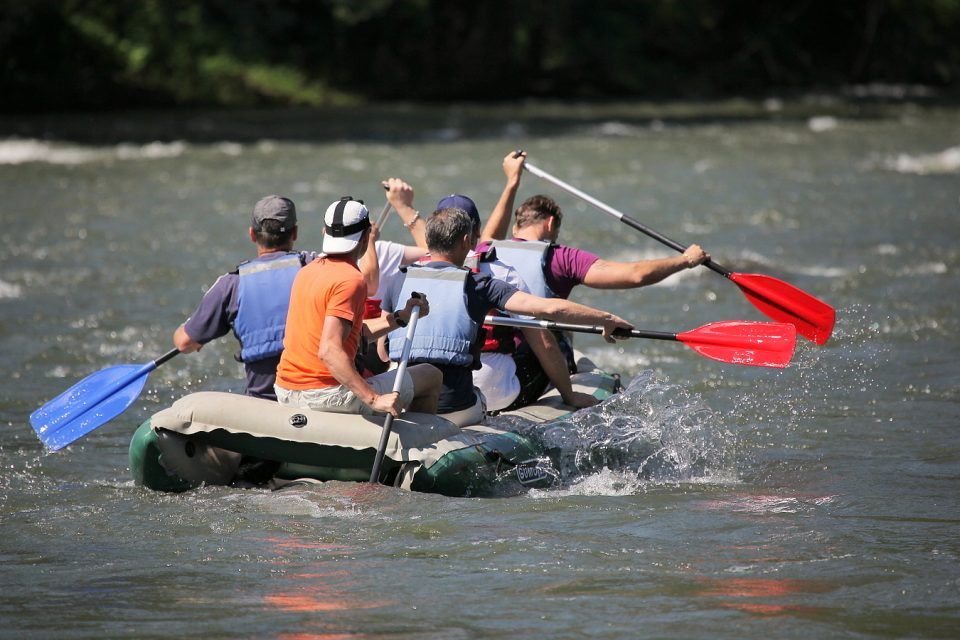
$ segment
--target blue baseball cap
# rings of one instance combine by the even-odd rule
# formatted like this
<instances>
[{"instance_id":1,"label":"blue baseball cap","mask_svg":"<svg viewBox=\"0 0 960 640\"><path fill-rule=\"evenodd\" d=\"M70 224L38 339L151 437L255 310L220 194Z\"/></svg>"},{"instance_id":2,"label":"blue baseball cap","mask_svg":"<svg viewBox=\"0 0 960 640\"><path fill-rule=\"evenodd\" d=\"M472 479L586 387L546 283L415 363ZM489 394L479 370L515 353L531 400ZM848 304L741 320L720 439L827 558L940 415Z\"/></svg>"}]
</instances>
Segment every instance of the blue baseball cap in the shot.
<instances>
[{"instance_id":1,"label":"blue baseball cap","mask_svg":"<svg viewBox=\"0 0 960 640\"><path fill-rule=\"evenodd\" d=\"M463 210L468 213L475 224L479 226L481 223L479 212L473 200L465 196L456 194L452 194L441 199L437 205L437 210L448 208L457 208Z\"/></svg>"}]
</instances>

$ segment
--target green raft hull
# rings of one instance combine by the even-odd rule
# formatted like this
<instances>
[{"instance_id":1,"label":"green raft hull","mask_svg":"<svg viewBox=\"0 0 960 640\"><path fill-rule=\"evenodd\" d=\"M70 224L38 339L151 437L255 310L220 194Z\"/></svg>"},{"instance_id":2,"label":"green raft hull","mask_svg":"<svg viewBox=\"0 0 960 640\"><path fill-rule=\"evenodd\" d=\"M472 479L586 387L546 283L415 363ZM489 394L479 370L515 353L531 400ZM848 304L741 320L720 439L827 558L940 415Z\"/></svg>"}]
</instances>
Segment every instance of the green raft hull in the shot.
<instances>
[{"instance_id":1,"label":"green raft hull","mask_svg":"<svg viewBox=\"0 0 960 640\"><path fill-rule=\"evenodd\" d=\"M132 438L129 451L130 470L136 483L156 491L182 492L206 485L265 485L277 488L294 481L368 481L382 429L382 418L327 413L283 407L273 402L225 393L204 392L186 396L141 424ZM407 413L395 420L380 474L380 482L409 490L453 496L512 496L532 488L549 488L557 483L559 475L541 443L531 437L486 426L458 427L436 416ZM573 409L562 404L554 391L539 402L512 414L541 423L568 417ZM617 379L596 370L574 376L575 388L603 399L617 390ZM250 460L262 461L259 471L249 474Z\"/></svg>"}]
</instances>

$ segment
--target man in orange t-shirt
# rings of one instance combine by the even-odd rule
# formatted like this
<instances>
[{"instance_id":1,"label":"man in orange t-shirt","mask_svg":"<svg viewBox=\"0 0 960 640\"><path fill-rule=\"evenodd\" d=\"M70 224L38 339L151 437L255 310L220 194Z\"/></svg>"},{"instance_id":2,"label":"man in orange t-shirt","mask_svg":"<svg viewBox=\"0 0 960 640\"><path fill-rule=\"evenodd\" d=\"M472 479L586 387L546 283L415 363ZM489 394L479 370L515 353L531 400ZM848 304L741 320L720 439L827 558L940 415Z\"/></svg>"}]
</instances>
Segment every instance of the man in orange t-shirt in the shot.
<instances>
[{"instance_id":1,"label":"man in orange t-shirt","mask_svg":"<svg viewBox=\"0 0 960 640\"><path fill-rule=\"evenodd\" d=\"M390 413L396 417L406 407L413 411L435 413L442 377L438 369L427 363L408 367L402 381L400 394L393 391L396 369L364 380L354 366L361 330L371 340L409 322L413 308L419 306L421 315L430 313L427 300L410 297L402 309L371 320L363 321L367 287L357 263L367 247L371 227L367 210L360 201L343 198L329 206L325 214L324 255L300 270L293 283L284 339L284 348L277 371L276 392L280 404L341 413Z\"/></svg>"}]
</instances>

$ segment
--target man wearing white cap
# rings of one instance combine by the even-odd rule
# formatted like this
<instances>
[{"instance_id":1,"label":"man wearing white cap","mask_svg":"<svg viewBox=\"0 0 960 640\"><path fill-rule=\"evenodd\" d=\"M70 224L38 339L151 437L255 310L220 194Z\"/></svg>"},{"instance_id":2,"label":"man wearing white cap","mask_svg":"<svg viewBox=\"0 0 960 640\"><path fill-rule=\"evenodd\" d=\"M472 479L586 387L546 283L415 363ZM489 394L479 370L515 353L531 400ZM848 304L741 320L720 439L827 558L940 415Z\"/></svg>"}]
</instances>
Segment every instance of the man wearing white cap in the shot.
<instances>
[{"instance_id":1,"label":"man wearing white cap","mask_svg":"<svg viewBox=\"0 0 960 640\"><path fill-rule=\"evenodd\" d=\"M194 313L174 333L173 342L182 353L191 353L199 350L207 343L233 330L242 347L235 357L244 364L247 395L275 401L274 388L275 376L282 345L290 289L297 272L316 257L316 252L293 252L293 246L298 230L295 204L285 196L269 195L258 201L253 210L248 235L257 248L257 257L242 263L234 270L221 276L205 294Z\"/></svg>"},{"instance_id":2,"label":"man wearing white cap","mask_svg":"<svg viewBox=\"0 0 960 640\"><path fill-rule=\"evenodd\" d=\"M345 197L329 206L324 216L325 230L322 256L301 270L294 280L287 317L283 351L277 370L276 391L278 401L282 404L340 413L390 413L396 417L406 407L413 411L435 413L442 380L439 370L429 364L412 366L406 370L399 394L392 391L396 369L364 380L354 366L361 330L369 340L407 324L414 307L419 306L423 317L429 313L428 301L410 296L401 309L372 320L363 321L367 285L357 263L367 248L371 225L368 211L361 201Z\"/></svg>"}]
</instances>

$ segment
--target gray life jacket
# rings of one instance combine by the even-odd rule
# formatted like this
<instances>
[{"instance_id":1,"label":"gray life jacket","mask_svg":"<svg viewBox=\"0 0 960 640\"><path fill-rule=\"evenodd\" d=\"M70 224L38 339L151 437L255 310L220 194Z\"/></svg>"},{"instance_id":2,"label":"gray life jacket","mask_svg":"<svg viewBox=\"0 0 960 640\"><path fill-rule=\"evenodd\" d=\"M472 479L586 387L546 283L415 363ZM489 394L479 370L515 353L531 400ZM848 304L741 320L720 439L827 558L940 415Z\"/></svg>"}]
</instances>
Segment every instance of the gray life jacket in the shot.
<instances>
[{"instance_id":1,"label":"gray life jacket","mask_svg":"<svg viewBox=\"0 0 960 640\"><path fill-rule=\"evenodd\" d=\"M450 265L438 268L412 265L406 269L406 275L397 300L397 305L401 310L414 291L425 294L430 306L430 313L418 320L410 352L410 361L469 366L474 365L474 355L479 325L469 317L465 288L467 278L471 277L470 271ZM406 328L397 328L389 334L390 358L395 361L401 360Z\"/></svg>"},{"instance_id":2,"label":"gray life jacket","mask_svg":"<svg viewBox=\"0 0 960 640\"><path fill-rule=\"evenodd\" d=\"M531 294L546 298L558 297L549 287L546 282L545 274L547 254L554 244L544 241L493 240L490 245L495 248L497 258L505 264L514 268L526 284Z\"/></svg>"}]
</instances>

